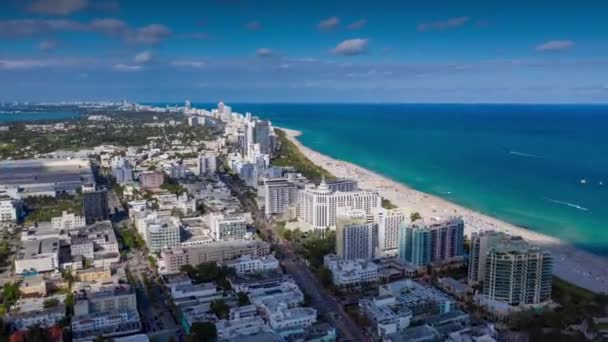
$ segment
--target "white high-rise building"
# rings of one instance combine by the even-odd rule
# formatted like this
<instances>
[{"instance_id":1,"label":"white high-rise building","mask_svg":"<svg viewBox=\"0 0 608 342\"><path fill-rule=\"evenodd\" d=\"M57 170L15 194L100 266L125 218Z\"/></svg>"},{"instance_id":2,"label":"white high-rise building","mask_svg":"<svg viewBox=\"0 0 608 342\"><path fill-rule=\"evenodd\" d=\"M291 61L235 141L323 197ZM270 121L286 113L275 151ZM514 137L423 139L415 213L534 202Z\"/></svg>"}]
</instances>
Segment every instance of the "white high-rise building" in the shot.
<instances>
[{"instance_id":1,"label":"white high-rise building","mask_svg":"<svg viewBox=\"0 0 608 342\"><path fill-rule=\"evenodd\" d=\"M264 190L265 212L266 216L277 215L282 215L292 204L296 203L298 196L298 189L296 184L282 177L278 178L270 178L264 180Z\"/></svg>"},{"instance_id":2,"label":"white high-rise building","mask_svg":"<svg viewBox=\"0 0 608 342\"><path fill-rule=\"evenodd\" d=\"M151 252L157 252L165 248L177 246L180 244L180 225L179 220L175 217L170 216L168 217L162 217L149 219L143 221L144 227L143 237L148 247Z\"/></svg>"},{"instance_id":3,"label":"white high-rise building","mask_svg":"<svg viewBox=\"0 0 608 342\"><path fill-rule=\"evenodd\" d=\"M406 221L406 213L401 209L388 209L380 208L376 214L375 220L378 224L378 255L387 256L396 256L398 252L399 230L402 223Z\"/></svg>"},{"instance_id":4,"label":"white high-rise building","mask_svg":"<svg viewBox=\"0 0 608 342\"><path fill-rule=\"evenodd\" d=\"M222 214L211 214L208 218L208 222L212 236L215 241L241 239L247 234L247 220L242 216L225 216Z\"/></svg>"},{"instance_id":5,"label":"white high-rise building","mask_svg":"<svg viewBox=\"0 0 608 342\"><path fill-rule=\"evenodd\" d=\"M217 157L213 154L204 154L199 157L200 174L207 174L209 175L215 173L217 169Z\"/></svg>"},{"instance_id":6,"label":"white high-rise building","mask_svg":"<svg viewBox=\"0 0 608 342\"><path fill-rule=\"evenodd\" d=\"M363 210L367 216L373 216L381 207L381 198L377 192L373 192L361 190L346 192L335 192L331 190L323 180L319 186L307 188L301 191L299 202L299 220L309 225L314 229L335 228L337 223L337 214L339 210Z\"/></svg>"},{"instance_id":7,"label":"white high-rise building","mask_svg":"<svg viewBox=\"0 0 608 342\"><path fill-rule=\"evenodd\" d=\"M374 258L376 225L375 223L367 223L364 218L339 218L336 233L336 255L345 260L349 260L362 259L369 260Z\"/></svg>"}]
</instances>

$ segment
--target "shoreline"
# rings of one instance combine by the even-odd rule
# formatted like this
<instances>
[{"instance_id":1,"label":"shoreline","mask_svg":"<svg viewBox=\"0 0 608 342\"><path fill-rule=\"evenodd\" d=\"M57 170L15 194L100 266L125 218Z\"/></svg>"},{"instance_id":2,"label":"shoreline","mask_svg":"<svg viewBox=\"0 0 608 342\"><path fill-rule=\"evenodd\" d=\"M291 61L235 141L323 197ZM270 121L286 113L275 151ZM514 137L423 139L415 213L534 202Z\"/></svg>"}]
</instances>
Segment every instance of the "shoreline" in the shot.
<instances>
[{"instance_id":1,"label":"shoreline","mask_svg":"<svg viewBox=\"0 0 608 342\"><path fill-rule=\"evenodd\" d=\"M554 275L566 281L597 293L608 293L608 258L583 250L554 237L529 230L467 208L434 195L428 194L411 188L406 185L352 163L332 158L305 146L296 138L303 134L298 130L276 127L286 132L286 137L296 145L301 152L315 164L325 169L336 177L356 179L362 189L378 191L380 195L408 212L419 212L423 217L457 215L461 216L465 222L465 234L469 235L473 232L483 230L494 230L507 232L513 235L519 235L532 244L546 249L552 253L554 264Z\"/></svg>"}]
</instances>

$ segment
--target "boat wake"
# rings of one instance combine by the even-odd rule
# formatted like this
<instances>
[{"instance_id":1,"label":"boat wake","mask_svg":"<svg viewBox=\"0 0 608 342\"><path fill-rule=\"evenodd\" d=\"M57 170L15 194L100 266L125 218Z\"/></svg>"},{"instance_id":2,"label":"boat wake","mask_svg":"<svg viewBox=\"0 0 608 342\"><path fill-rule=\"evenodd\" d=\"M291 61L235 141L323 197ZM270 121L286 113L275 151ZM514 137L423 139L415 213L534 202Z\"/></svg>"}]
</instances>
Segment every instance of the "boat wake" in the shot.
<instances>
[{"instance_id":1,"label":"boat wake","mask_svg":"<svg viewBox=\"0 0 608 342\"><path fill-rule=\"evenodd\" d=\"M541 157L537 155L520 152L511 150L509 150L508 153L514 155L526 157L535 158L541 158Z\"/></svg>"},{"instance_id":2,"label":"boat wake","mask_svg":"<svg viewBox=\"0 0 608 342\"><path fill-rule=\"evenodd\" d=\"M582 211L590 211L590 209L584 207L577 204L567 202L545 197L545 200L549 201L553 203L565 205Z\"/></svg>"}]
</instances>

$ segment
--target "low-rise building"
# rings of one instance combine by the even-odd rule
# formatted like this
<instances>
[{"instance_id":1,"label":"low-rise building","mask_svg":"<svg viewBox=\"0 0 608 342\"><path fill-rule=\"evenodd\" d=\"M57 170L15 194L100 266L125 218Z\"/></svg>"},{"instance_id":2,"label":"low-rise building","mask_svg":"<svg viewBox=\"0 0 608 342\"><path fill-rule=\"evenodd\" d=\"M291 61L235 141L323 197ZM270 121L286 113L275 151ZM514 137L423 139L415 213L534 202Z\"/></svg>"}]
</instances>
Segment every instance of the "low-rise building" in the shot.
<instances>
[{"instance_id":1,"label":"low-rise building","mask_svg":"<svg viewBox=\"0 0 608 342\"><path fill-rule=\"evenodd\" d=\"M332 272L332 280L334 284L339 287L344 287L357 286L363 284L377 282L378 280L378 266L374 263L365 259L344 260L333 254L329 254L324 257L324 265Z\"/></svg>"},{"instance_id":2,"label":"low-rise building","mask_svg":"<svg viewBox=\"0 0 608 342\"><path fill-rule=\"evenodd\" d=\"M76 274L79 280L83 282L104 282L112 280L111 268L97 267L97 268L93 268L78 270Z\"/></svg>"},{"instance_id":3,"label":"low-rise building","mask_svg":"<svg viewBox=\"0 0 608 342\"><path fill-rule=\"evenodd\" d=\"M0 222L16 222L21 216L22 208L21 201L9 198L0 198Z\"/></svg>"},{"instance_id":4,"label":"low-rise building","mask_svg":"<svg viewBox=\"0 0 608 342\"><path fill-rule=\"evenodd\" d=\"M412 320L418 321L428 317L449 312L455 309L455 303L449 296L437 289L429 286L424 285L409 279L399 281L386 284L379 287L379 297L390 296L395 297L396 302L404 305L412 311Z\"/></svg>"},{"instance_id":5,"label":"low-rise building","mask_svg":"<svg viewBox=\"0 0 608 342\"><path fill-rule=\"evenodd\" d=\"M23 312L11 313L7 316L9 322L18 330L26 330L32 327L37 326L44 328L49 328L59 323L65 316L65 305L58 305L54 307L46 309Z\"/></svg>"},{"instance_id":6,"label":"low-rise building","mask_svg":"<svg viewBox=\"0 0 608 342\"><path fill-rule=\"evenodd\" d=\"M266 272L276 270L280 267L279 262L272 254L266 256L260 257L252 257L248 255L244 255L238 258L239 259L232 260L226 263L226 266L234 268L237 274L237 275L241 275L251 273Z\"/></svg>"},{"instance_id":7,"label":"low-rise building","mask_svg":"<svg viewBox=\"0 0 608 342\"><path fill-rule=\"evenodd\" d=\"M249 336L266 332L271 332L272 330L258 314L254 316L240 317L227 320L220 320L215 323L217 333L217 337L219 341L235 340L239 337L244 336Z\"/></svg>"},{"instance_id":8,"label":"low-rise building","mask_svg":"<svg viewBox=\"0 0 608 342\"><path fill-rule=\"evenodd\" d=\"M159 272L164 274L179 272L182 266L187 265L195 266L205 262L217 262L221 263L244 255L248 255L252 257L260 257L269 254L269 244L260 240L235 240L233 241L218 241L203 245L191 247L175 247L161 251L161 256L158 261Z\"/></svg>"},{"instance_id":9,"label":"low-rise building","mask_svg":"<svg viewBox=\"0 0 608 342\"><path fill-rule=\"evenodd\" d=\"M386 295L373 298L368 298L360 300L359 305L362 314L366 316L376 327L376 336L381 339L387 336L398 332L408 327L413 316L411 311L406 304L398 301L397 298L391 295Z\"/></svg>"},{"instance_id":10,"label":"low-rise building","mask_svg":"<svg viewBox=\"0 0 608 342\"><path fill-rule=\"evenodd\" d=\"M99 337L109 337L129 334L139 332L142 328L138 311L133 310L128 311L112 312L99 312L81 316L77 316L72 319L72 337L73 341L87 341L95 339Z\"/></svg>"},{"instance_id":11,"label":"low-rise building","mask_svg":"<svg viewBox=\"0 0 608 342\"><path fill-rule=\"evenodd\" d=\"M27 241L23 241L21 246L16 255L15 262L15 273L20 274L32 271L39 272L48 272L58 270L59 264L59 250L60 248L59 239L55 238L48 238L46 239Z\"/></svg>"},{"instance_id":12,"label":"low-rise building","mask_svg":"<svg viewBox=\"0 0 608 342\"><path fill-rule=\"evenodd\" d=\"M78 228L86 226L85 218L74 214L63 211L61 216L52 218L51 223L53 228L59 230L65 230L67 231Z\"/></svg>"},{"instance_id":13,"label":"low-rise building","mask_svg":"<svg viewBox=\"0 0 608 342\"><path fill-rule=\"evenodd\" d=\"M19 285L19 291L22 297L28 298L29 297L45 297L47 294L47 285L45 280L41 274L36 276L24 277L23 281Z\"/></svg>"}]
</instances>

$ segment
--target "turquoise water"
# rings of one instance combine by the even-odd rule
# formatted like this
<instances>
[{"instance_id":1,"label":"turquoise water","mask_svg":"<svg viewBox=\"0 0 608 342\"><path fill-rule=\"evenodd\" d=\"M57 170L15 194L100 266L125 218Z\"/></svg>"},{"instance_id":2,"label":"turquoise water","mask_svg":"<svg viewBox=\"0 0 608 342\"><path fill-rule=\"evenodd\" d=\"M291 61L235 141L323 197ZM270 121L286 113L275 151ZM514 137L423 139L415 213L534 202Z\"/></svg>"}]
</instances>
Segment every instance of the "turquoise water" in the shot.
<instances>
[{"instance_id":1,"label":"turquoise water","mask_svg":"<svg viewBox=\"0 0 608 342\"><path fill-rule=\"evenodd\" d=\"M21 112L14 114L0 113L0 122L6 122L29 121L54 120L61 120L73 118L77 117L80 114L72 112Z\"/></svg>"},{"instance_id":2,"label":"turquoise water","mask_svg":"<svg viewBox=\"0 0 608 342\"><path fill-rule=\"evenodd\" d=\"M275 125L303 131L302 143L325 154L358 164L425 192L431 193L471 208L528 228L566 240L599 254L608 255L608 106L498 105L385 105L321 104L317 105L283 104L233 104L234 110L241 112L249 111L256 115L271 119Z\"/></svg>"}]
</instances>

